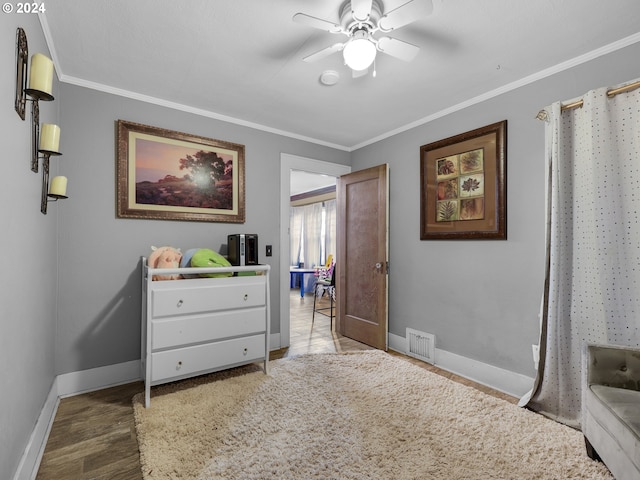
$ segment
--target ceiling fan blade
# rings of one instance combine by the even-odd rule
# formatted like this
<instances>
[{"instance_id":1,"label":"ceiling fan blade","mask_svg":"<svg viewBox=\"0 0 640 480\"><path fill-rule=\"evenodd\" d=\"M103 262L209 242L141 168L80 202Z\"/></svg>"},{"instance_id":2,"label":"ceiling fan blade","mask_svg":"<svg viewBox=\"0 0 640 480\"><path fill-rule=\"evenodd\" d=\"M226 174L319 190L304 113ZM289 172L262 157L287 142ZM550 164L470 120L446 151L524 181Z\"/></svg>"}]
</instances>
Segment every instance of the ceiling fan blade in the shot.
<instances>
[{"instance_id":1,"label":"ceiling fan blade","mask_svg":"<svg viewBox=\"0 0 640 480\"><path fill-rule=\"evenodd\" d=\"M418 46L390 37L383 37L378 40L377 45L378 50L382 52L405 61L412 61L418 53L420 49Z\"/></svg>"},{"instance_id":2,"label":"ceiling fan blade","mask_svg":"<svg viewBox=\"0 0 640 480\"><path fill-rule=\"evenodd\" d=\"M310 55L303 58L303 61L308 62L313 62L319 60L328 56L336 52L341 51L344 47L344 43L336 43L332 45Z\"/></svg>"},{"instance_id":3,"label":"ceiling fan blade","mask_svg":"<svg viewBox=\"0 0 640 480\"><path fill-rule=\"evenodd\" d=\"M408 2L388 12L379 20L378 25L381 31L387 32L401 27L426 16L430 15L433 11L433 4L432 0L409 0Z\"/></svg>"},{"instance_id":4,"label":"ceiling fan blade","mask_svg":"<svg viewBox=\"0 0 640 480\"><path fill-rule=\"evenodd\" d=\"M372 7L372 0L351 0L351 6L353 18L357 21L366 21L369 17Z\"/></svg>"},{"instance_id":5,"label":"ceiling fan blade","mask_svg":"<svg viewBox=\"0 0 640 480\"><path fill-rule=\"evenodd\" d=\"M329 21L321 19L302 13L296 13L293 17L293 21L310 27L315 28L332 33L341 33L343 28L339 25Z\"/></svg>"}]
</instances>

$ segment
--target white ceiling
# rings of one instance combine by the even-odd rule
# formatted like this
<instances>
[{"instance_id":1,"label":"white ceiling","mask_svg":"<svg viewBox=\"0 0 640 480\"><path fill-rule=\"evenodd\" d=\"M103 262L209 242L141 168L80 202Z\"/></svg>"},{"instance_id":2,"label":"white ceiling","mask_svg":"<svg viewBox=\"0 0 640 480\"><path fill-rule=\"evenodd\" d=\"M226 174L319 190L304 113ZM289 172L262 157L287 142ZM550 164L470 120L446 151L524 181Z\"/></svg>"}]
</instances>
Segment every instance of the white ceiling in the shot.
<instances>
[{"instance_id":1,"label":"white ceiling","mask_svg":"<svg viewBox=\"0 0 640 480\"><path fill-rule=\"evenodd\" d=\"M297 11L337 23L342 0L57 0L46 3L46 13L40 17L60 80L141 99L340 148L349 151L492 94L506 90L600 54L640 41L640 0L434 0L434 14L388 34L393 37L421 46L420 54L409 63L379 53L376 61L377 77L352 78L339 52L316 63L305 63L301 58L345 38L292 22L292 17ZM327 69L339 71L340 81L330 88L319 83L320 74ZM408 0L382 0L386 12Z\"/></svg>"},{"instance_id":2,"label":"white ceiling","mask_svg":"<svg viewBox=\"0 0 640 480\"><path fill-rule=\"evenodd\" d=\"M297 170L292 170L290 174L290 195L292 196L336 185L336 177Z\"/></svg>"}]
</instances>

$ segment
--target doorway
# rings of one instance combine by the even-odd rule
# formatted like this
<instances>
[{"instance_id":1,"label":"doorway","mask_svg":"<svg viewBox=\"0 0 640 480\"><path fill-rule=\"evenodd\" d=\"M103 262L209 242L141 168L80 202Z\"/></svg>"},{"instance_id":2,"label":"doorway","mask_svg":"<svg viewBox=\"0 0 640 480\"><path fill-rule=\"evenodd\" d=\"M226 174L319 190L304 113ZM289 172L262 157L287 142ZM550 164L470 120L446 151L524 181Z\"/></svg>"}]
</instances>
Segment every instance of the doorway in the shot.
<instances>
[{"instance_id":1,"label":"doorway","mask_svg":"<svg viewBox=\"0 0 640 480\"><path fill-rule=\"evenodd\" d=\"M351 172L351 167L288 154L281 154L281 175L280 248L280 325L279 342L272 336L272 346L279 345L280 348L290 347L290 241L289 222L291 189L290 185L292 171L298 171L334 177L338 177Z\"/></svg>"}]
</instances>

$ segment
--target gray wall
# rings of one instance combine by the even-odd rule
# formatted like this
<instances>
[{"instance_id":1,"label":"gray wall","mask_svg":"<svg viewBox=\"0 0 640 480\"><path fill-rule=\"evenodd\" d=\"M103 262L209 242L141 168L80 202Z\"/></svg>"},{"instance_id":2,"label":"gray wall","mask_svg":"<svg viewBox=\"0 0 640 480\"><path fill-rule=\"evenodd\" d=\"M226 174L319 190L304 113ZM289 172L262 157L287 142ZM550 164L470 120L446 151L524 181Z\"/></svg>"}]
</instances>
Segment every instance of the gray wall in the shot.
<instances>
[{"instance_id":1,"label":"gray wall","mask_svg":"<svg viewBox=\"0 0 640 480\"><path fill-rule=\"evenodd\" d=\"M207 118L67 84L61 84L62 128L65 136L63 172L69 177L68 198L59 208L60 223L58 320L56 332L56 373L60 374L140 359L140 256L149 254L151 246L171 245L183 249L205 247L218 250L230 233L257 233L259 237L259 260L273 266L271 286L272 333L279 332L279 271L280 229L279 224L280 156L282 152L348 165L349 153ZM116 218L115 167L116 163L115 122L120 119L245 145L246 197L246 222L242 224L124 219ZM273 257L264 257L265 244L273 244Z\"/></svg>"},{"instance_id":2,"label":"gray wall","mask_svg":"<svg viewBox=\"0 0 640 480\"><path fill-rule=\"evenodd\" d=\"M0 322L2 329L0 336L0 430L0 478L8 479L12 477L54 380L54 341L56 312L58 208L56 204L49 204L50 213L46 216L40 213L41 173L35 174L30 169L31 145L31 103L27 104L26 121L22 121L14 110L16 29L21 26L27 34L30 55L40 52L49 55L36 15L1 14L0 19L0 90L2 97L0 116L2 147L3 182L0 191L0 247L5 253L5 269L0 279ZM40 120L45 123L58 123L59 101L40 103ZM52 159L51 171L54 176L58 163ZM54 81L53 94L57 96L59 85Z\"/></svg>"},{"instance_id":3,"label":"gray wall","mask_svg":"<svg viewBox=\"0 0 640 480\"><path fill-rule=\"evenodd\" d=\"M435 334L437 348L529 376L534 376L531 345L538 343L539 329L538 315L544 276L544 124L534 118L539 110L555 101L570 100L594 88L624 83L637 77L640 44L632 46L489 100L353 152L352 165L354 171L385 162L390 164L390 333L404 337L407 326ZM508 241L420 240L420 146L506 119L508 123L507 141L508 203Z\"/></svg>"}]
</instances>

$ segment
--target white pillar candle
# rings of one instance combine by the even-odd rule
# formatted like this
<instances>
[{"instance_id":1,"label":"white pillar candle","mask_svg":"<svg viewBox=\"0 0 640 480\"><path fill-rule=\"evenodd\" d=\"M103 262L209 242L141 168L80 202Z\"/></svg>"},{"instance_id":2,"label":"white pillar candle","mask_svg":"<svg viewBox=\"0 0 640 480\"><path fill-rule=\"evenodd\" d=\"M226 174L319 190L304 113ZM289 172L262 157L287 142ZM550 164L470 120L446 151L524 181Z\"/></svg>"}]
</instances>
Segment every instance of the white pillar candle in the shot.
<instances>
[{"instance_id":1,"label":"white pillar candle","mask_svg":"<svg viewBox=\"0 0 640 480\"><path fill-rule=\"evenodd\" d=\"M35 90L45 92L51 95L52 94L53 72L54 67L51 59L40 53L37 53L32 56L31 65L29 88Z\"/></svg>"},{"instance_id":2,"label":"white pillar candle","mask_svg":"<svg viewBox=\"0 0 640 480\"><path fill-rule=\"evenodd\" d=\"M54 124L43 124L41 129L40 136L39 150L42 151L54 152L59 153L60 128Z\"/></svg>"},{"instance_id":3,"label":"white pillar candle","mask_svg":"<svg viewBox=\"0 0 640 480\"><path fill-rule=\"evenodd\" d=\"M52 179L49 192L50 195L66 196L67 178L63 176L57 176Z\"/></svg>"}]
</instances>

